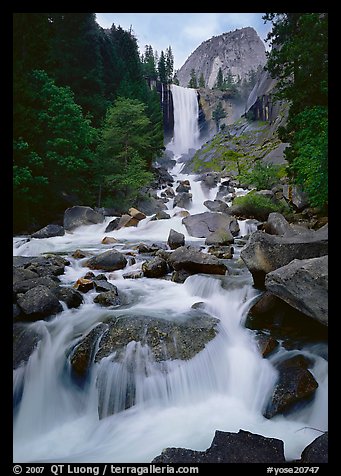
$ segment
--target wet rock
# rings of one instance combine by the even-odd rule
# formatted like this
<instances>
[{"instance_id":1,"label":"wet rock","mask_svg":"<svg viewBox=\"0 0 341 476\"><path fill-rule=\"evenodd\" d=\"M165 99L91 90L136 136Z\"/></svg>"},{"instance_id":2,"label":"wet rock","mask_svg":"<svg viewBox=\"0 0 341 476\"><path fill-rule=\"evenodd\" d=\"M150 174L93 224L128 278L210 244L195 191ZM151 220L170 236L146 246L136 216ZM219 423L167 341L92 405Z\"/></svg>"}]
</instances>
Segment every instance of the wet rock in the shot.
<instances>
[{"instance_id":1,"label":"wet rock","mask_svg":"<svg viewBox=\"0 0 341 476\"><path fill-rule=\"evenodd\" d=\"M168 239L167 241L169 246L171 250L174 250L180 247L185 245L185 236L181 233L178 232L173 229L171 229L169 233Z\"/></svg>"},{"instance_id":2,"label":"wet rock","mask_svg":"<svg viewBox=\"0 0 341 476\"><path fill-rule=\"evenodd\" d=\"M183 192L178 194L174 197L173 208L177 206L181 208L188 208L191 206L192 200L192 194L187 192Z\"/></svg>"},{"instance_id":3,"label":"wet rock","mask_svg":"<svg viewBox=\"0 0 341 476\"><path fill-rule=\"evenodd\" d=\"M143 263L142 266L142 270L144 274L145 277L152 278L156 278L161 277L167 274L168 273L168 269L167 262L163 259L159 257L156 257L151 260Z\"/></svg>"},{"instance_id":4,"label":"wet rock","mask_svg":"<svg viewBox=\"0 0 341 476\"><path fill-rule=\"evenodd\" d=\"M159 211L165 210L168 208L167 207L162 199L160 199L153 197L147 197L139 200L136 205L138 209L142 212L147 216L155 214Z\"/></svg>"},{"instance_id":5,"label":"wet rock","mask_svg":"<svg viewBox=\"0 0 341 476\"><path fill-rule=\"evenodd\" d=\"M127 265L127 260L123 254L115 250L109 250L105 252L93 257L86 261L84 265L91 269L95 269L107 271L113 271L117 270L122 269Z\"/></svg>"},{"instance_id":6,"label":"wet rock","mask_svg":"<svg viewBox=\"0 0 341 476\"><path fill-rule=\"evenodd\" d=\"M103 323L100 323L85 336L81 341L75 348L72 353L70 359L71 367L74 375L79 378L84 379L86 376L93 358L94 351L96 342L107 328L107 325Z\"/></svg>"},{"instance_id":7,"label":"wet rock","mask_svg":"<svg viewBox=\"0 0 341 476\"><path fill-rule=\"evenodd\" d=\"M313 464L328 463L328 432L325 433L318 437L304 449L301 455L301 459L299 462L303 464Z\"/></svg>"},{"instance_id":8,"label":"wet rock","mask_svg":"<svg viewBox=\"0 0 341 476\"><path fill-rule=\"evenodd\" d=\"M139 342L143 345L148 345L156 361L162 361L170 359L176 359L187 360L193 357L204 348L207 343L215 337L217 331L216 326L219 321L203 312L194 310L188 313L188 318L183 321L171 321L164 319L154 317L142 316L121 316L108 322L109 328L102 339L94 361L98 361L116 351L115 360L120 361L124 354L127 344L132 341Z\"/></svg>"},{"instance_id":9,"label":"wet rock","mask_svg":"<svg viewBox=\"0 0 341 476\"><path fill-rule=\"evenodd\" d=\"M214 256L200 252L188 246L182 246L173 251L169 259L169 263L174 270L184 270L192 274L198 273L217 274L224 275L227 270L226 266L222 263Z\"/></svg>"},{"instance_id":10,"label":"wet rock","mask_svg":"<svg viewBox=\"0 0 341 476\"><path fill-rule=\"evenodd\" d=\"M86 293L94 288L94 282L90 279L83 278L79 278L74 285L74 288L80 292L85 293Z\"/></svg>"},{"instance_id":11,"label":"wet rock","mask_svg":"<svg viewBox=\"0 0 341 476\"><path fill-rule=\"evenodd\" d=\"M116 286L110 283L103 279L98 279L96 276L96 278L93 282L95 290L98 292L117 291L117 290Z\"/></svg>"},{"instance_id":12,"label":"wet rock","mask_svg":"<svg viewBox=\"0 0 341 476\"><path fill-rule=\"evenodd\" d=\"M40 239L53 237L58 236L63 236L65 233L64 227L59 225L50 224L32 234L31 237L34 238Z\"/></svg>"},{"instance_id":13,"label":"wet rock","mask_svg":"<svg viewBox=\"0 0 341 476\"><path fill-rule=\"evenodd\" d=\"M69 287L60 286L53 291L57 298L62 301L65 302L68 308L78 308L83 302L83 298L80 292L73 288Z\"/></svg>"},{"instance_id":14,"label":"wet rock","mask_svg":"<svg viewBox=\"0 0 341 476\"><path fill-rule=\"evenodd\" d=\"M185 270L181 269L182 270L174 271L173 271L171 279L171 281L178 283L184 283L187 278L192 275L192 274Z\"/></svg>"},{"instance_id":15,"label":"wet rock","mask_svg":"<svg viewBox=\"0 0 341 476\"><path fill-rule=\"evenodd\" d=\"M15 323L13 326L13 369L15 369L22 365L26 363L38 344L41 339L41 335L35 326L29 325L21 323Z\"/></svg>"},{"instance_id":16,"label":"wet rock","mask_svg":"<svg viewBox=\"0 0 341 476\"><path fill-rule=\"evenodd\" d=\"M228 213L229 206L228 208L228 206L224 201L217 199L213 200L206 200L204 203L204 204L209 210L213 212L217 212Z\"/></svg>"},{"instance_id":17,"label":"wet rock","mask_svg":"<svg viewBox=\"0 0 341 476\"><path fill-rule=\"evenodd\" d=\"M110 291L106 291L99 294L94 298L94 302L101 305L101 306L108 307L121 305L121 300L118 294L117 288L114 286L115 289Z\"/></svg>"},{"instance_id":18,"label":"wet rock","mask_svg":"<svg viewBox=\"0 0 341 476\"><path fill-rule=\"evenodd\" d=\"M157 212L153 218L152 217L151 221L158 220L169 219L171 218L169 214L162 210L162 211Z\"/></svg>"},{"instance_id":19,"label":"wet rock","mask_svg":"<svg viewBox=\"0 0 341 476\"><path fill-rule=\"evenodd\" d=\"M303 191L301 186L297 185L289 185L285 184L284 186L283 184L283 195L285 199L287 202L295 207L297 211L301 211L309 205L309 202L307 194Z\"/></svg>"},{"instance_id":20,"label":"wet rock","mask_svg":"<svg viewBox=\"0 0 341 476\"><path fill-rule=\"evenodd\" d=\"M58 285L59 281L56 281L49 276L38 277L31 279L27 279L22 281L18 281L14 282L13 287L13 293L16 294L21 293L25 293L29 290L39 285L42 285L50 289L52 289L58 287Z\"/></svg>"},{"instance_id":21,"label":"wet rock","mask_svg":"<svg viewBox=\"0 0 341 476\"><path fill-rule=\"evenodd\" d=\"M48 287L42 285L38 285L19 297L17 303L23 314L21 314L22 319L29 320L36 320L43 319L62 311L63 309L58 299Z\"/></svg>"},{"instance_id":22,"label":"wet rock","mask_svg":"<svg viewBox=\"0 0 341 476\"><path fill-rule=\"evenodd\" d=\"M146 218L146 215L140 211L135 208L131 207L128 212L130 216L138 220L138 221L142 220Z\"/></svg>"},{"instance_id":23,"label":"wet rock","mask_svg":"<svg viewBox=\"0 0 341 476\"><path fill-rule=\"evenodd\" d=\"M302 366L301 359L297 359L290 362L281 362L278 366L279 374L278 379L267 407L264 416L269 419L278 414L290 412L297 403L303 402L311 398L318 387L318 384L310 371Z\"/></svg>"},{"instance_id":24,"label":"wet rock","mask_svg":"<svg viewBox=\"0 0 341 476\"><path fill-rule=\"evenodd\" d=\"M20 285L22 281L24 281L38 278L38 274L34 271L19 267L13 266L13 286L17 283Z\"/></svg>"},{"instance_id":25,"label":"wet rock","mask_svg":"<svg viewBox=\"0 0 341 476\"><path fill-rule=\"evenodd\" d=\"M283 235L290 236L294 235L294 232L291 227L289 223L282 214L277 212L273 212L269 214L266 222L264 223L263 228L265 232L272 235L276 235L283 236Z\"/></svg>"},{"instance_id":26,"label":"wet rock","mask_svg":"<svg viewBox=\"0 0 341 476\"><path fill-rule=\"evenodd\" d=\"M118 242L119 241L115 238L111 237L105 237L101 240L101 244L113 244Z\"/></svg>"},{"instance_id":27,"label":"wet rock","mask_svg":"<svg viewBox=\"0 0 341 476\"><path fill-rule=\"evenodd\" d=\"M176 212L175 211L174 216L179 216L184 218L185 217L189 216L191 214L186 210L181 210Z\"/></svg>"},{"instance_id":28,"label":"wet rock","mask_svg":"<svg viewBox=\"0 0 341 476\"><path fill-rule=\"evenodd\" d=\"M89 252L83 251L79 249L77 249L71 255L73 258L77 259L81 259L86 257L89 256Z\"/></svg>"},{"instance_id":29,"label":"wet rock","mask_svg":"<svg viewBox=\"0 0 341 476\"><path fill-rule=\"evenodd\" d=\"M123 278L126 279L136 279L144 277L142 270L136 270L138 271L133 271L123 274Z\"/></svg>"},{"instance_id":30,"label":"wet rock","mask_svg":"<svg viewBox=\"0 0 341 476\"><path fill-rule=\"evenodd\" d=\"M108 233L117 229L120 221L120 217L118 217L110 221L105 230L105 233Z\"/></svg>"},{"instance_id":31,"label":"wet rock","mask_svg":"<svg viewBox=\"0 0 341 476\"><path fill-rule=\"evenodd\" d=\"M268 273L265 279L265 285L266 289L299 311L317 320L323 324L328 326L328 255L323 257L307 259L295 259L288 264Z\"/></svg>"},{"instance_id":32,"label":"wet rock","mask_svg":"<svg viewBox=\"0 0 341 476\"><path fill-rule=\"evenodd\" d=\"M256 231L250 237L246 245L241 251L241 257L251 273L253 277L255 286L263 287L266 274L288 264L293 260L297 258L304 259L320 257L328 254L328 240L327 233L319 233L316 231L313 236L299 235L295 235L291 237L285 237L267 234L261 231Z\"/></svg>"},{"instance_id":33,"label":"wet rock","mask_svg":"<svg viewBox=\"0 0 341 476\"><path fill-rule=\"evenodd\" d=\"M159 246L155 244L149 245L144 243L140 243L138 246L138 253L145 254L149 254L153 255L154 254L158 251L160 250L160 248Z\"/></svg>"},{"instance_id":34,"label":"wet rock","mask_svg":"<svg viewBox=\"0 0 341 476\"><path fill-rule=\"evenodd\" d=\"M208 248L208 253L211 254L220 259L232 259L233 257L233 251L234 251L232 246L210 246L209 250Z\"/></svg>"},{"instance_id":35,"label":"wet rock","mask_svg":"<svg viewBox=\"0 0 341 476\"><path fill-rule=\"evenodd\" d=\"M135 227L138 225L139 221L138 219L127 214L123 214L120 219L118 223L118 225L116 229L118 230L124 227L129 227L133 226Z\"/></svg>"},{"instance_id":36,"label":"wet rock","mask_svg":"<svg viewBox=\"0 0 341 476\"><path fill-rule=\"evenodd\" d=\"M231 233L230 230L224 229L221 228L209 234L205 240L205 244L209 246L210 245L222 246L231 244L234 242L234 238Z\"/></svg>"},{"instance_id":37,"label":"wet rock","mask_svg":"<svg viewBox=\"0 0 341 476\"><path fill-rule=\"evenodd\" d=\"M271 336L263 334L260 334L256 335L256 340L257 346L259 350L263 357L264 357L268 356L271 352L277 348L279 344L279 342Z\"/></svg>"},{"instance_id":38,"label":"wet rock","mask_svg":"<svg viewBox=\"0 0 341 476\"><path fill-rule=\"evenodd\" d=\"M224 432L216 430L214 438L210 447L205 451L195 451L182 448L166 448L160 455L153 459L152 463L255 463L284 463L285 461L283 441L273 438L269 438L242 430L237 433Z\"/></svg>"},{"instance_id":39,"label":"wet rock","mask_svg":"<svg viewBox=\"0 0 341 476\"><path fill-rule=\"evenodd\" d=\"M71 231L80 226L85 225L96 224L104 222L104 217L101 213L95 212L92 208L85 206L74 206L67 209L64 213L64 230Z\"/></svg>"},{"instance_id":40,"label":"wet rock","mask_svg":"<svg viewBox=\"0 0 341 476\"><path fill-rule=\"evenodd\" d=\"M191 189L191 186L189 180L183 180L185 181L180 181L180 182L176 189L176 192L180 193L187 192Z\"/></svg>"},{"instance_id":41,"label":"wet rock","mask_svg":"<svg viewBox=\"0 0 341 476\"><path fill-rule=\"evenodd\" d=\"M58 276L63 274L66 266L70 264L68 260L60 256L54 255L49 255L47 256L43 256L31 257L22 265L25 269L33 272L40 277L45 276Z\"/></svg>"},{"instance_id":42,"label":"wet rock","mask_svg":"<svg viewBox=\"0 0 341 476\"><path fill-rule=\"evenodd\" d=\"M218 230L223 229L231 232L232 235L235 236L239 233L239 226L236 218L226 214L218 213L205 212L199 214L191 215L187 217L183 218L182 222L185 226L188 233L191 236L202 238L206 238L209 234Z\"/></svg>"}]
</instances>

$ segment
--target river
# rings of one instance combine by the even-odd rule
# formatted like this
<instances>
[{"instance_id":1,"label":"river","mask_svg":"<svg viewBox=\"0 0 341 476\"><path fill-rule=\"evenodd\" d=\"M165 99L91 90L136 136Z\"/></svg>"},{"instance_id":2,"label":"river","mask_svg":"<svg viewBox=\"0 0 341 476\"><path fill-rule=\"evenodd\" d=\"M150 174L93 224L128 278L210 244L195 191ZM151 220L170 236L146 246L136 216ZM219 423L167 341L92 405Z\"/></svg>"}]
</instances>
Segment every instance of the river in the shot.
<instances>
[{"instance_id":1,"label":"river","mask_svg":"<svg viewBox=\"0 0 341 476\"><path fill-rule=\"evenodd\" d=\"M237 432L241 429L284 440L286 460L298 459L303 449L323 431L327 429L327 363L316 346L306 346L299 351L314 362L311 371L319 385L314 398L309 404L286 416L279 415L267 420L262 413L278 375L273 362L298 354L298 350L287 350L282 346L268 358L263 358L257 349L254 332L244 326L247 312L259 291L253 287L251 274L238 262L240 247L235 246L235 254L228 267L239 266L239 273L231 273L229 286L222 286L222 277L201 274L191 276L182 284L158 278L123 279L123 273L141 269L144 255L136 255L136 262L119 271L105 273L109 282L115 285L125 298L124 305L108 310L93 302L96 290L84 294L84 303L77 309L67 309L48 320L30 323L43 337L26 364L14 370L14 393L18 399L14 414L14 462L98 462L117 463L149 462L167 447L180 447L203 450L209 447L216 430ZM217 335L193 359L156 362L146 346L134 341L128 343L122 362L113 362L109 357L93 364L86 385L76 385L70 371L70 354L81 338L108 316L143 316L150 315L169 320L184 319L194 303L202 302L206 312L219 320ZM80 227L60 237L41 239L14 238L13 254L23 256L36 256L48 252L63 254L70 262L61 278L62 284L71 286L89 270L70 254L78 248L96 254L113 246L100 244L104 236L116 237L114 248L124 253L132 252L139 243L166 243L171 228L184 234L188 245L204 246L204 239L189 236L180 216L174 215L183 209L174 207L172 198L167 205L171 219L152 221L150 215L136 226L105 233L105 228L114 217L106 217L104 223ZM178 158L189 149L200 147L196 90L173 86L175 124L174 139L167 146ZM190 180L192 197L191 214L208 211L202 201L215 198L219 185L208 190L193 176L181 174L182 163L178 161L170 172L176 180ZM126 410L121 404L132 381L137 391L134 405ZM100 419L98 415L99 392L106 397L108 406L115 412ZM240 221L240 237L257 229L252 222ZM237 189L237 194L245 194L245 190Z\"/></svg>"}]
</instances>

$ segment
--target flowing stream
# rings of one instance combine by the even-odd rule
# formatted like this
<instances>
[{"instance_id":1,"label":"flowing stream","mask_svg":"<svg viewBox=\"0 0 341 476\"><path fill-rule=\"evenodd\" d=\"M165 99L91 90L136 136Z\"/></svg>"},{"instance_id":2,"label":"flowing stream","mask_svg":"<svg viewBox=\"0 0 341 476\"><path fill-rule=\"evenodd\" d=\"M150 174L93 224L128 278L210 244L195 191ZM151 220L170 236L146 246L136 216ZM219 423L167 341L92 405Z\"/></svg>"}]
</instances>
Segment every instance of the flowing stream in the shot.
<instances>
[{"instance_id":1,"label":"flowing stream","mask_svg":"<svg viewBox=\"0 0 341 476\"><path fill-rule=\"evenodd\" d=\"M112 463L149 462L166 447L182 447L203 451L210 446L215 430L237 432L241 429L284 441L286 458L290 460L299 458L303 449L321 433L313 429L327 430L327 363L316 346L307 346L299 351L314 361L311 371L319 384L313 401L287 416L280 415L268 420L262 414L277 377L273 361L295 355L296 350L288 351L282 346L267 359L262 358L257 349L254 332L244 327L247 312L259 291L253 287L251 275L245 267L238 268L241 272L229 275L229 286L224 285L221 276L192 275L182 285L166 279L123 279L123 273L140 269L144 255L136 255L136 262L119 271L104 273L125 297L124 316L155 316L172 321L184 319L193 304L201 302L206 312L219 319L218 334L193 359L156 362L147 346L132 340L126 348L122 361L114 363L109 356L92 365L89 378L85 386L77 385L71 377L69 358L72 350L81 338L108 316L121 316L123 311L119 308L103 308L93 302L95 290L84 294L84 303L77 309L67 309L47 321L42 320L28 324L43 336L27 363L14 371L14 393L18 401L14 414L14 462L103 462ZM105 228L112 217L107 217L102 224L79 227L61 237L25 241L25 237L14 237L14 255L35 256L48 252L57 252L67 257L70 263L61 279L63 285L72 285L89 270L70 255L76 249L100 253L113 246L100 244L104 235L119 239L114 248L126 253L139 243L166 242L171 228L184 234L187 244L204 245L204 239L190 237L177 214L181 209L170 200L167 205L171 219L152 221L150 215L136 226L105 233ZM172 86L175 120L174 138L167 147L174 152L176 159L190 148L199 148L198 107L196 90ZM178 162L171 172L176 181L188 179L191 184L192 201L191 214L208 211L202 201L215 198L219 185L207 190L192 176L181 174L182 163ZM124 410L124 402L132 380L136 389L135 405ZM254 224L239 220L241 236L254 231ZM100 419L98 413L99 393L103 401L105 417ZM236 245L234 257L228 266L236 266L240 249ZM115 412L105 412L109 406ZM236 190L240 195L247 192Z\"/></svg>"}]
</instances>

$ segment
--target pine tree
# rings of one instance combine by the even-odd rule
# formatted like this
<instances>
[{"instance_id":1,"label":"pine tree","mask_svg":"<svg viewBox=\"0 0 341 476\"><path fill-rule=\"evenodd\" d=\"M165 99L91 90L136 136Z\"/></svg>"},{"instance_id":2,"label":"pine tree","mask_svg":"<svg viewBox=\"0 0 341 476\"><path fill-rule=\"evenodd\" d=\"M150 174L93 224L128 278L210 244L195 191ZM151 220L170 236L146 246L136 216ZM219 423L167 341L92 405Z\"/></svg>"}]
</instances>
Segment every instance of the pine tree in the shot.
<instances>
[{"instance_id":1,"label":"pine tree","mask_svg":"<svg viewBox=\"0 0 341 476\"><path fill-rule=\"evenodd\" d=\"M160 54L160 56L158 64L158 73L160 82L165 83L167 82L166 69L166 63L165 56L163 50L162 50Z\"/></svg>"},{"instance_id":2,"label":"pine tree","mask_svg":"<svg viewBox=\"0 0 341 476\"><path fill-rule=\"evenodd\" d=\"M195 70L193 69L192 68L190 75L190 80L188 84L189 89L190 88L194 88L194 89L198 87L197 83L197 79Z\"/></svg>"},{"instance_id":3,"label":"pine tree","mask_svg":"<svg viewBox=\"0 0 341 476\"><path fill-rule=\"evenodd\" d=\"M199 88L205 88L205 81L202 71L199 78L199 84L198 82Z\"/></svg>"},{"instance_id":4,"label":"pine tree","mask_svg":"<svg viewBox=\"0 0 341 476\"><path fill-rule=\"evenodd\" d=\"M165 69L167 83L171 83L172 82L174 66L174 59L171 47L170 45L166 50L165 57L166 67L166 71Z\"/></svg>"},{"instance_id":5,"label":"pine tree","mask_svg":"<svg viewBox=\"0 0 341 476\"><path fill-rule=\"evenodd\" d=\"M223 89L224 83L224 79L221 67L220 67L218 71L218 72L215 84L215 88L221 90Z\"/></svg>"}]
</instances>

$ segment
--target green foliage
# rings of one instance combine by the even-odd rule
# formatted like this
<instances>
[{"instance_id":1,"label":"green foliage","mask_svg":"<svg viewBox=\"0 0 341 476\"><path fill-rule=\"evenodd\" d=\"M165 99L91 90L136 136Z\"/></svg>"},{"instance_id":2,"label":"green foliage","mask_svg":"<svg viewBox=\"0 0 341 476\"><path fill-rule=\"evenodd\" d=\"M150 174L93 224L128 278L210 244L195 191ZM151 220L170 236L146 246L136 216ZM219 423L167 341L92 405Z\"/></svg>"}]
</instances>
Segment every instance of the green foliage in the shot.
<instances>
[{"instance_id":1,"label":"green foliage","mask_svg":"<svg viewBox=\"0 0 341 476\"><path fill-rule=\"evenodd\" d=\"M160 56L158 63L158 73L159 79L162 83L166 83L167 81L166 62L165 54L162 50Z\"/></svg>"},{"instance_id":2,"label":"green foliage","mask_svg":"<svg viewBox=\"0 0 341 476\"><path fill-rule=\"evenodd\" d=\"M291 212L288 206L281 203L276 203L267 197L258 194L254 191L252 191L241 197L236 197L233 201L233 207L235 207L238 214L244 216L257 219L261 221L267 220L268 216L271 212L278 212L284 214Z\"/></svg>"},{"instance_id":3,"label":"green foliage","mask_svg":"<svg viewBox=\"0 0 341 476\"><path fill-rule=\"evenodd\" d=\"M222 103L223 102L219 101L216 106L216 107L212 113L212 117L216 124L217 130L219 130L219 124L220 120L227 117L227 115L222 105Z\"/></svg>"},{"instance_id":4,"label":"green foliage","mask_svg":"<svg viewBox=\"0 0 341 476\"><path fill-rule=\"evenodd\" d=\"M293 118L288 126L294 130L293 135L292 145L288 152L290 159L290 163L289 170L293 175L295 182L302 185L307 193L313 206L322 207L328 202L328 115L327 108L320 106L316 106L312 108L307 108Z\"/></svg>"},{"instance_id":5,"label":"green foliage","mask_svg":"<svg viewBox=\"0 0 341 476\"><path fill-rule=\"evenodd\" d=\"M104 195L123 196L128 200L132 201L136 198L139 188L150 182L153 176L148 170L148 162L161 152L162 146L159 134L151 126L151 122L146 113L146 105L136 99L118 98L112 107L108 110L97 152L97 172L100 183L104 183Z\"/></svg>"},{"instance_id":6,"label":"green foliage","mask_svg":"<svg viewBox=\"0 0 341 476\"><path fill-rule=\"evenodd\" d=\"M198 85L196 73L194 69L192 69L190 75L190 82L189 80L188 87L190 88L194 88L194 89L198 87Z\"/></svg>"},{"instance_id":7,"label":"green foliage","mask_svg":"<svg viewBox=\"0 0 341 476\"><path fill-rule=\"evenodd\" d=\"M60 192L72 193L83 199L89 198L84 187L87 175L93 164L93 146L96 140L96 130L90 126L90 120L83 117L81 107L75 103L73 93L67 88L56 86L54 81L43 71L39 70L34 72L27 78L25 99L26 103L26 115L27 123L15 122L14 129L13 177L14 191L14 212L24 222L34 216L41 218L52 216L60 206ZM27 222L21 224L27 227Z\"/></svg>"},{"instance_id":8,"label":"green foliage","mask_svg":"<svg viewBox=\"0 0 341 476\"><path fill-rule=\"evenodd\" d=\"M328 77L328 13L267 13L263 19L273 22L273 28L268 37L273 47L268 56L267 68L273 77L278 77L278 97L291 101L287 126L280 131L280 139L290 144L285 153L290 165L289 169L292 181L301 184L308 195L311 205L322 207L328 203L327 133L328 127L328 91L327 87Z\"/></svg>"},{"instance_id":9,"label":"green foliage","mask_svg":"<svg viewBox=\"0 0 341 476\"><path fill-rule=\"evenodd\" d=\"M205 80L202 72L200 75L198 84L199 88L205 88L206 84L205 85Z\"/></svg>"},{"instance_id":10,"label":"green foliage","mask_svg":"<svg viewBox=\"0 0 341 476\"><path fill-rule=\"evenodd\" d=\"M278 182L283 174L283 167L278 165L263 162L259 159L254 165L251 170L247 172L239 177L242 183L244 183L255 186L259 190L269 189Z\"/></svg>"}]
</instances>

